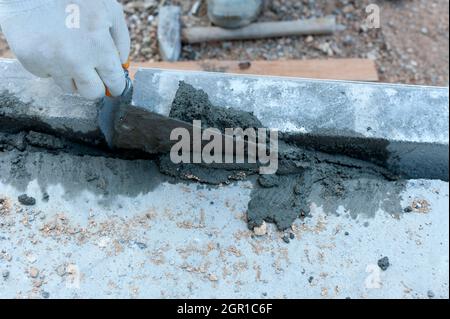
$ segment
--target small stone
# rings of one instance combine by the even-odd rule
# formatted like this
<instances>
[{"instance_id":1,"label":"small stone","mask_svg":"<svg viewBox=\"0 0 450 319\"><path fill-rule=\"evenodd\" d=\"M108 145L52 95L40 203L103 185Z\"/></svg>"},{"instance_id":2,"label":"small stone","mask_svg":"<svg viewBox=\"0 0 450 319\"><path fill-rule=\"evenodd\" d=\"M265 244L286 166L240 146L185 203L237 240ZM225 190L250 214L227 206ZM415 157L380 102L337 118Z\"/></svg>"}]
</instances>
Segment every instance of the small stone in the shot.
<instances>
[{"instance_id":1,"label":"small stone","mask_svg":"<svg viewBox=\"0 0 450 319\"><path fill-rule=\"evenodd\" d=\"M352 4L351 4L344 6L342 9L343 12L346 13L350 13L355 10L354 9L354 8Z\"/></svg>"},{"instance_id":2,"label":"small stone","mask_svg":"<svg viewBox=\"0 0 450 319\"><path fill-rule=\"evenodd\" d=\"M404 208L404 212L407 213L409 213L413 211L413 208L410 206L406 206L408 207Z\"/></svg>"},{"instance_id":3,"label":"small stone","mask_svg":"<svg viewBox=\"0 0 450 319\"><path fill-rule=\"evenodd\" d=\"M426 27L422 27L424 28L421 28L421 33L426 35L427 33L428 35L428 29Z\"/></svg>"},{"instance_id":4,"label":"small stone","mask_svg":"<svg viewBox=\"0 0 450 319\"><path fill-rule=\"evenodd\" d=\"M349 236L349 232L346 231L344 234L345 236Z\"/></svg>"},{"instance_id":5,"label":"small stone","mask_svg":"<svg viewBox=\"0 0 450 319\"><path fill-rule=\"evenodd\" d=\"M365 33L368 32L369 28L366 24L361 24L359 28L359 30L361 33Z\"/></svg>"},{"instance_id":6,"label":"small stone","mask_svg":"<svg viewBox=\"0 0 450 319\"><path fill-rule=\"evenodd\" d=\"M295 239L295 234L293 233L291 233L290 232L289 237L291 240Z\"/></svg>"},{"instance_id":7,"label":"small stone","mask_svg":"<svg viewBox=\"0 0 450 319\"><path fill-rule=\"evenodd\" d=\"M379 260L378 261L378 266L379 266L381 270L385 271L389 268L390 264L389 259L388 257L384 257Z\"/></svg>"},{"instance_id":8,"label":"small stone","mask_svg":"<svg viewBox=\"0 0 450 319\"><path fill-rule=\"evenodd\" d=\"M46 299L48 299L50 297L50 293L46 291L42 291L42 293L41 293L43 298Z\"/></svg>"},{"instance_id":9,"label":"small stone","mask_svg":"<svg viewBox=\"0 0 450 319\"><path fill-rule=\"evenodd\" d=\"M61 265L56 268L56 273L60 276L62 277L63 276L66 274L66 269L65 265Z\"/></svg>"},{"instance_id":10,"label":"small stone","mask_svg":"<svg viewBox=\"0 0 450 319\"><path fill-rule=\"evenodd\" d=\"M258 179L258 181L259 185L265 188L271 188L279 185L280 182L278 176L274 175L261 175Z\"/></svg>"},{"instance_id":11,"label":"small stone","mask_svg":"<svg viewBox=\"0 0 450 319\"><path fill-rule=\"evenodd\" d=\"M2 271L2 276L5 280L9 278L10 274L11 273L7 270L3 270L5 271Z\"/></svg>"},{"instance_id":12,"label":"small stone","mask_svg":"<svg viewBox=\"0 0 450 319\"><path fill-rule=\"evenodd\" d=\"M39 270L37 268L33 267L32 266L29 270L29 274L31 278L37 278L39 275Z\"/></svg>"},{"instance_id":13,"label":"small stone","mask_svg":"<svg viewBox=\"0 0 450 319\"><path fill-rule=\"evenodd\" d=\"M366 52L366 57L371 60L377 60L377 53L375 51L371 51L367 53Z\"/></svg>"},{"instance_id":14,"label":"small stone","mask_svg":"<svg viewBox=\"0 0 450 319\"><path fill-rule=\"evenodd\" d=\"M266 235L267 231L267 224L263 221L262 225L258 227L255 227L253 230L256 236L262 236Z\"/></svg>"},{"instance_id":15,"label":"small stone","mask_svg":"<svg viewBox=\"0 0 450 319\"><path fill-rule=\"evenodd\" d=\"M26 256L26 257L29 263L33 264L34 263L37 261L37 257L33 254L31 253Z\"/></svg>"},{"instance_id":16,"label":"small stone","mask_svg":"<svg viewBox=\"0 0 450 319\"><path fill-rule=\"evenodd\" d=\"M311 284L313 282L314 278L315 277L311 276L308 278L308 282Z\"/></svg>"},{"instance_id":17,"label":"small stone","mask_svg":"<svg viewBox=\"0 0 450 319\"><path fill-rule=\"evenodd\" d=\"M147 247L148 246L144 243L140 242L136 242L136 245L142 250L146 249Z\"/></svg>"},{"instance_id":18,"label":"small stone","mask_svg":"<svg viewBox=\"0 0 450 319\"><path fill-rule=\"evenodd\" d=\"M343 44L346 46L352 46L354 43L355 42L353 37L349 35L345 36L343 40Z\"/></svg>"},{"instance_id":19,"label":"small stone","mask_svg":"<svg viewBox=\"0 0 450 319\"><path fill-rule=\"evenodd\" d=\"M434 298L435 296L434 292L430 290L428 290L427 295L429 298Z\"/></svg>"},{"instance_id":20,"label":"small stone","mask_svg":"<svg viewBox=\"0 0 450 319\"><path fill-rule=\"evenodd\" d=\"M46 191L43 195L42 199L44 202L48 202L50 197L48 193Z\"/></svg>"},{"instance_id":21,"label":"small stone","mask_svg":"<svg viewBox=\"0 0 450 319\"><path fill-rule=\"evenodd\" d=\"M222 48L225 50L231 50L232 48L232 43L227 41L222 43Z\"/></svg>"},{"instance_id":22,"label":"small stone","mask_svg":"<svg viewBox=\"0 0 450 319\"><path fill-rule=\"evenodd\" d=\"M238 67L239 65L239 69L244 70L249 69L251 66L251 62L249 61L241 61L240 63L239 61Z\"/></svg>"},{"instance_id":23,"label":"small stone","mask_svg":"<svg viewBox=\"0 0 450 319\"><path fill-rule=\"evenodd\" d=\"M317 45L316 48L324 53L325 53L329 56L333 56L334 54L333 50L331 48L330 44L331 43L325 42Z\"/></svg>"},{"instance_id":24,"label":"small stone","mask_svg":"<svg viewBox=\"0 0 450 319\"><path fill-rule=\"evenodd\" d=\"M6 198L1 198L0 196L0 215L6 214L10 212L11 208L11 206L10 201Z\"/></svg>"},{"instance_id":25,"label":"small stone","mask_svg":"<svg viewBox=\"0 0 450 319\"><path fill-rule=\"evenodd\" d=\"M314 37L310 35L306 37L305 41L306 43L310 43L314 41Z\"/></svg>"},{"instance_id":26,"label":"small stone","mask_svg":"<svg viewBox=\"0 0 450 319\"><path fill-rule=\"evenodd\" d=\"M111 239L109 237L105 236L101 237L98 241L97 245L101 248L105 248L110 245Z\"/></svg>"},{"instance_id":27,"label":"small stone","mask_svg":"<svg viewBox=\"0 0 450 319\"><path fill-rule=\"evenodd\" d=\"M35 198L31 197L26 194L25 194L18 196L18 201L23 205L28 206L32 206L36 204L36 202Z\"/></svg>"},{"instance_id":28,"label":"small stone","mask_svg":"<svg viewBox=\"0 0 450 319\"><path fill-rule=\"evenodd\" d=\"M215 275L214 274L210 274L209 276L209 280L212 281L218 281L218 277Z\"/></svg>"},{"instance_id":29,"label":"small stone","mask_svg":"<svg viewBox=\"0 0 450 319\"><path fill-rule=\"evenodd\" d=\"M289 244L287 243L290 243L290 240L288 236L286 235L282 237L282 239L285 243Z\"/></svg>"}]
</instances>

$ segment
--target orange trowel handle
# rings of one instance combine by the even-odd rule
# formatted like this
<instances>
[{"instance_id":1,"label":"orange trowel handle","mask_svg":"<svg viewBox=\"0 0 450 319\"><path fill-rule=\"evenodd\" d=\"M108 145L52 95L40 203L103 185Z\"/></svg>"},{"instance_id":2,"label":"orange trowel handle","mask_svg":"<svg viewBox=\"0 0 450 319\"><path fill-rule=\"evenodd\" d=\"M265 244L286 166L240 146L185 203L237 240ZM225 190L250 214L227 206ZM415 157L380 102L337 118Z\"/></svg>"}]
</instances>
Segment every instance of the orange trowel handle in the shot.
<instances>
[{"instance_id":1,"label":"orange trowel handle","mask_svg":"<svg viewBox=\"0 0 450 319\"><path fill-rule=\"evenodd\" d=\"M130 61L128 58L127 63L126 61L123 65L122 63L122 66L124 70L128 70L130 66ZM105 86L106 90L106 96L111 97L112 97L112 96L108 88L106 87Z\"/></svg>"}]
</instances>

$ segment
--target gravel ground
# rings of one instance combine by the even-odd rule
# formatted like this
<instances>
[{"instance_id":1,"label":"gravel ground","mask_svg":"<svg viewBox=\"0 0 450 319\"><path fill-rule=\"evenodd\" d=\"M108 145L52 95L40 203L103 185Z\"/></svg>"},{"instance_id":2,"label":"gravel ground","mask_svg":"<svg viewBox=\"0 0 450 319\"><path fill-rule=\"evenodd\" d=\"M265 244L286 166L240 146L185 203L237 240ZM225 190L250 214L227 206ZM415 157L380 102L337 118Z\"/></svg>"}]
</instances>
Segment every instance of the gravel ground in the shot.
<instances>
[{"instance_id":1,"label":"gravel ground","mask_svg":"<svg viewBox=\"0 0 450 319\"><path fill-rule=\"evenodd\" d=\"M253 60L304 59L339 57L368 58L376 60L381 81L388 82L448 86L449 75L449 0L443 0L357 0L334 0L330 1L308 0L271 0L258 21L271 21L318 17L330 14L336 15L339 23L346 26L346 30L332 36L317 36L295 37L250 41L239 41L183 46L182 60L225 59ZM164 3L181 5L183 9L183 25L188 26L209 24L203 5L198 17L188 14L195 0L120 0L124 5L132 37L132 59L136 61L160 61L157 44L155 40L158 20L158 6ZM366 26L366 6L375 2L381 9L381 28L371 29ZM11 56L4 41L0 38L0 56Z\"/></svg>"}]
</instances>

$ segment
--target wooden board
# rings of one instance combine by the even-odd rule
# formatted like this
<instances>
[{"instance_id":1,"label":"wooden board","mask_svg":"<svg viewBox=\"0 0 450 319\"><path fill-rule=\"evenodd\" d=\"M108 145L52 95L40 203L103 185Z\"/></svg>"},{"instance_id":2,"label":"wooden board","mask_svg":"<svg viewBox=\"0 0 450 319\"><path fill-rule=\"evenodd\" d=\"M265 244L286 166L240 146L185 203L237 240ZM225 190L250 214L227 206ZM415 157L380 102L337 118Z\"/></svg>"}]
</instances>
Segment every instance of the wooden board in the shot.
<instances>
[{"instance_id":1,"label":"wooden board","mask_svg":"<svg viewBox=\"0 0 450 319\"><path fill-rule=\"evenodd\" d=\"M338 80L373 81L378 81L379 79L376 67L373 60L365 59L328 59L324 60L290 60L268 61L251 61L247 68L242 68L242 62L236 61L219 61L215 60L193 61L165 62L154 62L132 63L130 69L130 73L133 78L138 68L154 68L184 70L219 72L256 75L281 76Z\"/></svg>"}]
</instances>

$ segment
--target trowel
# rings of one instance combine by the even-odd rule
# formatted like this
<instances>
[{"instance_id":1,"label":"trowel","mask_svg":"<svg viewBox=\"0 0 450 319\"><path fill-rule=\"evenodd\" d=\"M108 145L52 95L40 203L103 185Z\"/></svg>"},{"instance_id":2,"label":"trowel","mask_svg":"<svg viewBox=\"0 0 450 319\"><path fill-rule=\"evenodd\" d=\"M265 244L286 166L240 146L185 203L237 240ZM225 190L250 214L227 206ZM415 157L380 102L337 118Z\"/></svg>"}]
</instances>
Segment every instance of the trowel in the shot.
<instances>
[{"instance_id":1,"label":"trowel","mask_svg":"<svg viewBox=\"0 0 450 319\"><path fill-rule=\"evenodd\" d=\"M139 106L132 105L133 89L133 84L127 69L127 65L124 65L124 71L126 79L126 86L121 96L116 97L112 97L108 91L102 102L99 113L98 122L101 132L102 132L109 147L113 149L123 149L140 150L152 154L161 153L170 151L171 147L177 141L171 141L170 136L172 131L177 128L184 128L191 132L193 128L193 124L157 114Z\"/></svg>"},{"instance_id":2,"label":"trowel","mask_svg":"<svg viewBox=\"0 0 450 319\"><path fill-rule=\"evenodd\" d=\"M121 96L116 97L112 97L108 91L102 102L98 118L98 123L108 145L112 149L123 149L143 151L150 154L166 153L171 151L172 146L179 141L171 139L171 134L176 129L186 129L192 137L197 136L192 132L203 132L202 126L195 126L195 122L190 123L155 113L144 107L133 105L133 93L141 93L139 92L133 92L134 88L129 74L127 65L123 65L126 82L126 86ZM238 156L242 157L246 155L251 158L256 160L258 147L257 143L246 140L244 136L230 135L223 134L214 129L209 131L207 128L210 138L218 139L222 139L222 145L229 145L236 141L240 140L247 146L254 146L243 148L222 148L222 154L230 156ZM200 135L200 141L195 141L191 140L191 149L193 153L202 152L201 148L209 142L202 140ZM195 146L200 146L197 152Z\"/></svg>"}]
</instances>

